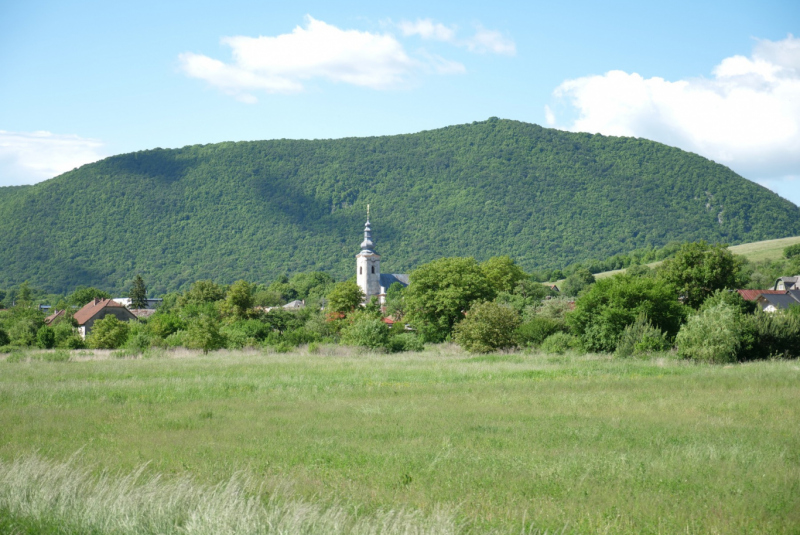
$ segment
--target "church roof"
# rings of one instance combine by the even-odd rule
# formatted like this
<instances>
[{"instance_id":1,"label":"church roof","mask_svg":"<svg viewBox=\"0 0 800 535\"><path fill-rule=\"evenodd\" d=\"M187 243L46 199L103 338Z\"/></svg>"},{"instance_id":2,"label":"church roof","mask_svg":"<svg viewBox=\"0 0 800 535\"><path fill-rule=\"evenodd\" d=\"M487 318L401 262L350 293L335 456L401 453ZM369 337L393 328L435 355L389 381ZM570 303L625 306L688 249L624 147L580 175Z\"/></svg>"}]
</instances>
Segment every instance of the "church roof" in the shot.
<instances>
[{"instance_id":1,"label":"church roof","mask_svg":"<svg viewBox=\"0 0 800 535\"><path fill-rule=\"evenodd\" d=\"M379 281L380 281L380 286L388 289L392 283L397 282L401 283L404 287L409 285L409 274L385 274L381 273Z\"/></svg>"}]
</instances>

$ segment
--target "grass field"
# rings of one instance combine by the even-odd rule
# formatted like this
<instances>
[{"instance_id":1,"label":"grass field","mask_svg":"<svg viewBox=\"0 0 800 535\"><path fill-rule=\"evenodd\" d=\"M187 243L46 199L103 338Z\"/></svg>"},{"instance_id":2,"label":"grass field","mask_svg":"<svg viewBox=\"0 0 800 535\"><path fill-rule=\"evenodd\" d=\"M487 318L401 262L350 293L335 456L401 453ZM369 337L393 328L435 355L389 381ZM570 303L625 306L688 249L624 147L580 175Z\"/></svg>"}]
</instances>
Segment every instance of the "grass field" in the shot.
<instances>
[{"instance_id":1,"label":"grass field","mask_svg":"<svg viewBox=\"0 0 800 535\"><path fill-rule=\"evenodd\" d=\"M0 531L18 533L542 533L800 533L800 362L774 361L721 367L687 364L665 356L648 360L620 360L594 355L503 354L472 357L451 346L437 346L420 353L395 355L360 354L349 348L322 347L319 353L266 354L257 352L167 353L139 359L119 359L107 354L74 353L68 363L13 358L0 361Z\"/></svg>"},{"instance_id":2,"label":"grass field","mask_svg":"<svg viewBox=\"0 0 800 535\"><path fill-rule=\"evenodd\" d=\"M738 245L729 247L729 250L738 255L744 256L749 260L754 262L768 260L776 260L782 258L784 249L788 246L800 243L800 236L769 240ZM627 271L624 269L619 269L595 274L595 278L603 278ZM652 268L660 264L662 262L654 262L646 265Z\"/></svg>"}]
</instances>

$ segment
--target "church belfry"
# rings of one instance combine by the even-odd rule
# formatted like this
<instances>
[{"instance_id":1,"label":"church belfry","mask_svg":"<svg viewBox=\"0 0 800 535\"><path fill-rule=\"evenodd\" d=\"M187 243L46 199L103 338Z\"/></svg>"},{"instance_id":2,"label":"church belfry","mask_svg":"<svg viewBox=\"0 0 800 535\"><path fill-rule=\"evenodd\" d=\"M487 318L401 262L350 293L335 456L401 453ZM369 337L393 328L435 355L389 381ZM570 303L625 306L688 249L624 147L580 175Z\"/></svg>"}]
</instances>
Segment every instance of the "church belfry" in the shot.
<instances>
[{"instance_id":1,"label":"church belfry","mask_svg":"<svg viewBox=\"0 0 800 535\"><path fill-rule=\"evenodd\" d=\"M372 239L371 230L371 225L369 219L369 204L367 210L367 219L364 231L364 239L360 246L362 250L356 255L357 283L366 296L366 302L369 302L373 296L380 298L381 294L380 273L380 256L374 250L375 245Z\"/></svg>"}]
</instances>

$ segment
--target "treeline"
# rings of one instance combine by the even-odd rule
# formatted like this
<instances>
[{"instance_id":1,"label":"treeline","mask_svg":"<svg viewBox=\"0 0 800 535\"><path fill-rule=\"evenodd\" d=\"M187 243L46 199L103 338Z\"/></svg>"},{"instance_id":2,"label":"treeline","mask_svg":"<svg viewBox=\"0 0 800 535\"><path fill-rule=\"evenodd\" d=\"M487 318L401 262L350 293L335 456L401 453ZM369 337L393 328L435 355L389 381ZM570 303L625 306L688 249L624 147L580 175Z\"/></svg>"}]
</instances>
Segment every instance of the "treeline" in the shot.
<instances>
[{"instance_id":1,"label":"treeline","mask_svg":"<svg viewBox=\"0 0 800 535\"><path fill-rule=\"evenodd\" d=\"M0 314L0 347L110 348L140 353L155 347L187 347L210 351L221 348L270 347L283 352L302 344L341 343L392 352L422 349L424 344L454 341L472 353L530 347L558 353L569 350L613 353L621 358L675 349L680 357L713 362L730 362L772 357L800 357L800 307L767 314L733 290L752 284L757 268L724 247L701 242L683 244L655 270L643 265L631 267L626 273L598 280L585 268L577 269L564 281L560 292L536 281L508 256L494 257L480 263L470 257L445 257L423 265L412 272L408 288L396 283L388 289L384 308L374 301L363 306L364 295L353 279L336 283L331 276L318 271L280 278L268 285L258 285L242 280L226 287L207 280L195 282L187 291L167 294L158 310L146 320L122 323L112 315L96 322L86 341L77 335L72 314L80 305L109 294L93 288L80 288L60 300L59 306L69 311L60 323L44 325L44 315L31 305L33 293L26 283L17 290L15 306ZM800 247L792 246L785 250L783 273L800 273ZM288 310L280 306L293 299L304 300L304 307ZM143 290L136 284L130 294Z\"/></svg>"},{"instance_id":2,"label":"treeline","mask_svg":"<svg viewBox=\"0 0 800 535\"><path fill-rule=\"evenodd\" d=\"M155 294L187 289L195 281L272 280L284 273L324 271L341 280L350 274L368 202L372 205L378 248L391 271L402 273L443 256L473 256L480 262L506 253L542 281L571 274L562 267L574 264L595 273L661 259L654 253L671 242L703 240L733 244L800 234L800 209L771 192L702 157L647 140L565 132L514 121L492 120L407 135L329 140L278 140L191 146L173 150L151 150L111 157L33 186L0 189L0 287L10 288L26 280L50 293L64 293L82 284L122 292L139 272Z\"/></svg>"}]
</instances>

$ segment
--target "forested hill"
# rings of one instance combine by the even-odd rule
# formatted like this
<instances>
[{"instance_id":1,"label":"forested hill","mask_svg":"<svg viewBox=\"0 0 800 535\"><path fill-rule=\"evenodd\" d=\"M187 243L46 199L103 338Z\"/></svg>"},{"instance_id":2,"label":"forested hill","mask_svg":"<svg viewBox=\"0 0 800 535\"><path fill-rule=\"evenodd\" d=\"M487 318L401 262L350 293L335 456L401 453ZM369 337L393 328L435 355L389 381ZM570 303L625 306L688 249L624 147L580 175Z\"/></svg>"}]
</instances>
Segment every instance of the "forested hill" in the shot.
<instances>
[{"instance_id":1,"label":"forested hill","mask_svg":"<svg viewBox=\"0 0 800 535\"><path fill-rule=\"evenodd\" d=\"M372 222L385 272L405 272L420 264L442 256L473 256L480 259L508 253L528 269L553 267L678 240L703 239L732 244L800 234L800 209L773 193L700 156L646 140L563 132L531 124L494 119L408 135L330 140L278 140L191 146L173 150L158 149L110 157L33 186L0 188L0 286L7 287L25 280L52 291L67 291L82 283L121 291L135 274L141 272L154 294L205 278L227 283L240 278L264 283L283 273L320 269L344 279L352 273L368 202L372 207Z\"/></svg>"}]
</instances>

